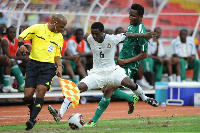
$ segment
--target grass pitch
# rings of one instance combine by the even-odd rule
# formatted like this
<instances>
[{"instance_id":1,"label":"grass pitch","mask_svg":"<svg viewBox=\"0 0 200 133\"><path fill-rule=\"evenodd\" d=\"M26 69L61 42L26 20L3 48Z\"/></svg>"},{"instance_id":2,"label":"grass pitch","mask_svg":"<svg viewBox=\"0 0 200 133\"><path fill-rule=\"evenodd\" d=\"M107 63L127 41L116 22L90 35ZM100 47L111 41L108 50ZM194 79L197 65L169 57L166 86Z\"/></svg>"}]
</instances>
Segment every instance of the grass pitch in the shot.
<instances>
[{"instance_id":1,"label":"grass pitch","mask_svg":"<svg viewBox=\"0 0 200 133\"><path fill-rule=\"evenodd\" d=\"M158 132L200 132L200 116L182 116L174 117L176 116L166 117L155 117L157 118L142 117L138 116L138 118L128 119L117 119L105 120L101 120L97 123L97 127L91 128L84 128L80 130L73 130L69 127L67 122L63 122L55 123L57 122L41 123L36 123L36 124L33 129L28 132L47 133L64 133L68 132L73 133L73 132L80 133L106 133L110 132L114 133L131 132L129 133L138 132L153 132L151 133ZM25 129L25 124L14 124L16 125L12 125L0 126L0 132L7 133L20 133L27 132Z\"/></svg>"}]
</instances>

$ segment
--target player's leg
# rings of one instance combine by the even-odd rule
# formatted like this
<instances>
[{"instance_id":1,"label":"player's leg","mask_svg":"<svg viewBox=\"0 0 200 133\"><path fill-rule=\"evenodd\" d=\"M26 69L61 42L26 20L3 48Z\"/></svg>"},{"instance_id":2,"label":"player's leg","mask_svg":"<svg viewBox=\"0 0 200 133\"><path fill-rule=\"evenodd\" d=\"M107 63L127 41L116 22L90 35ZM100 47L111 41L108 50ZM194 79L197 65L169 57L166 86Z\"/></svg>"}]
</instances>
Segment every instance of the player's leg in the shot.
<instances>
[{"instance_id":1,"label":"player's leg","mask_svg":"<svg viewBox=\"0 0 200 133\"><path fill-rule=\"evenodd\" d=\"M161 81L162 76L163 72L163 66L159 61L154 59L154 63L155 75L155 79L156 83L157 81Z\"/></svg>"},{"instance_id":2,"label":"player's leg","mask_svg":"<svg viewBox=\"0 0 200 133\"><path fill-rule=\"evenodd\" d=\"M193 77L193 81L197 81L198 83L198 80L200 72L200 60L198 60L194 59L193 61L189 62L188 63L188 69L193 69L194 71Z\"/></svg>"},{"instance_id":3,"label":"player's leg","mask_svg":"<svg viewBox=\"0 0 200 133\"><path fill-rule=\"evenodd\" d=\"M141 87L133 82L130 78L132 78L136 71L135 69L124 68L124 71L125 69L127 75L129 75L129 77L126 77L122 80L121 85L125 86L125 87L129 88L138 96L144 101L149 104L155 107L159 106L158 105L158 103L155 99L147 97Z\"/></svg>"},{"instance_id":4,"label":"player's leg","mask_svg":"<svg viewBox=\"0 0 200 133\"><path fill-rule=\"evenodd\" d=\"M67 110L71 107L72 103L71 101L66 98L65 98L61 106L60 110L58 110L54 108L50 105L48 107L49 112L53 115L55 121L58 122L60 121ZM98 88L98 86L96 82L90 74L89 76L87 76L83 79L82 79L78 85L78 87L80 90L80 92L83 92L89 90L93 88Z\"/></svg>"},{"instance_id":5,"label":"player's leg","mask_svg":"<svg viewBox=\"0 0 200 133\"><path fill-rule=\"evenodd\" d=\"M78 83L78 79L75 78L75 76L72 66L73 64L68 60L64 60L62 63L65 69L64 68L65 73L69 75L70 79L76 84Z\"/></svg>"},{"instance_id":6,"label":"player's leg","mask_svg":"<svg viewBox=\"0 0 200 133\"><path fill-rule=\"evenodd\" d=\"M173 82L172 69L172 63L170 59L171 58L164 58L163 62L164 60L164 64L167 70L168 76L168 78L169 82Z\"/></svg>"},{"instance_id":7,"label":"player's leg","mask_svg":"<svg viewBox=\"0 0 200 133\"><path fill-rule=\"evenodd\" d=\"M79 59L76 63L76 68L78 75L79 73L80 79L81 79L85 78L87 75L84 67L81 61L81 58L79 58Z\"/></svg>"},{"instance_id":8,"label":"player's leg","mask_svg":"<svg viewBox=\"0 0 200 133\"><path fill-rule=\"evenodd\" d=\"M111 98L109 97L111 97L113 92L114 92L114 90L118 88L118 86L108 85L106 85L102 90L104 94L100 102L99 103L94 116L93 117L88 123L83 126L86 127L95 127L97 122L110 103Z\"/></svg>"},{"instance_id":9,"label":"player's leg","mask_svg":"<svg viewBox=\"0 0 200 133\"><path fill-rule=\"evenodd\" d=\"M185 81L186 77L185 72L186 71L185 64L185 60L182 58L180 58L180 69L181 75L180 73L181 76L181 80L184 81Z\"/></svg>"},{"instance_id":10,"label":"player's leg","mask_svg":"<svg viewBox=\"0 0 200 133\"><path fill-rule=\"evenodd\" d=\"M180 69L180 62L179 58L171 57L172 65L176 72L176 80L177 82L181 82Z\"/></svg>"},{"instance_id":11,"label":"player's leg","mask_svg":"<svg viewBox=\"0 0 200 133\"><path fill-rule=\"evenodd\" d=\"M23 75L20 69L15 60L12 60L12 66L11 64L12 68L11 66L11 72L15 77L16 78L18 83L20 86L20 91L24 91L24 84L25 86L24 81Z\"/></svg>"},{"instance_id":12,"label":"player's leg","mask_svg":"<svg viewBox=\"0 0 200 133\"><path fill-rule=\"evenodd\" d=\"M11 64L10 59L6 56L0 56L0 66L2 66L0 69L0 70L2 74L2 78L1 76L3 86L2 90L4 93L11 92L11 93L18 92L18 90L11 87L10 84L10 80L11 68Z\"/></svg>"}]
</instances>

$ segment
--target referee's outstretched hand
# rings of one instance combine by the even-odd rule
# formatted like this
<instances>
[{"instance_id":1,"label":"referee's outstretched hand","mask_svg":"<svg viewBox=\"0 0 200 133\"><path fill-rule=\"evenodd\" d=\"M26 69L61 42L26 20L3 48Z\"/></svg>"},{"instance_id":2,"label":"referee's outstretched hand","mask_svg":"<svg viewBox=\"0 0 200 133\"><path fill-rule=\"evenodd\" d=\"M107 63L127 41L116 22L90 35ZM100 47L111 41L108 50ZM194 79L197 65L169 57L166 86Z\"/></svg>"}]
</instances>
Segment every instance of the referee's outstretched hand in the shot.
<instances>
[{"instance_id":1,"label":"referee's outstretched hand","mask_svg":"<svg viewBox=\"0 0 200 133\"><path fill-rule=\"evenodd\" d=\"M20 49L19 47L21 53L25 54L28 53L29 53L29 52L25 46L23 44L21 47L20 45Z\"/></svg>"}]
</instances>

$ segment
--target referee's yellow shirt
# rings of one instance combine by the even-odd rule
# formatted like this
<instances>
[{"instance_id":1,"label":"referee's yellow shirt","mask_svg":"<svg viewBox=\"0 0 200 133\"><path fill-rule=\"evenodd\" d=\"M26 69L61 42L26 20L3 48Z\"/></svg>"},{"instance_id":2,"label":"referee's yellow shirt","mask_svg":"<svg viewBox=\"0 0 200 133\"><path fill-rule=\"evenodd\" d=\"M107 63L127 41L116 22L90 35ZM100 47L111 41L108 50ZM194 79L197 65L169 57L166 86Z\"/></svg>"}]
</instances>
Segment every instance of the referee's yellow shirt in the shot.
<instances>
[{"instance_id":1,"label":"referee's yellow shirt","mask_svg":"<svg viewBox=\"0 0 200 133\"><path fill-rule=\"evenodd\" d=\"M32 26L31 26L22 32L19 36L20 37L21 37L25 40L33 39L32 40L32 47L29 58L37 61L44 62L54 63L54 57L57 56L61 57L61 53L63 45L63 37L61 33L57 33L51 32L48 28L48 23L46 24L36 24Z\"/></svg>"}]
</instances>

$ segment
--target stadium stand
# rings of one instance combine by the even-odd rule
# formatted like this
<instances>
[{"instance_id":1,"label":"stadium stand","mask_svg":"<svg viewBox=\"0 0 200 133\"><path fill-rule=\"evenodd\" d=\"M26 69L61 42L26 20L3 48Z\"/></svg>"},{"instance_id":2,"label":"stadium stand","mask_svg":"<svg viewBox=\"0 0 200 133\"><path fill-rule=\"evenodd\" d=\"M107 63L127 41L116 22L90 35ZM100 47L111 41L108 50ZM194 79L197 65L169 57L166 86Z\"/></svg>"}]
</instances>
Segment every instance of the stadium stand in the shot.
<instances>
[{"instance_id":1,"label":"stadium stand","mask_svg":"<svg viewBox=\"0 0 200 133\"><path fill-rule=\"evenodd\" d=\"M25 2L31 2L27 5L22 1L18 0L8 0L3 2L2 1L0 11L6 16L8 23L5 24L8 26L12 24L13 25L12 21L13 17L9 15L14 12L25 15L25 17L30 14L36 14L44 20L39 22L44 23L50 16L50 15L56 12L61 12L67 16L68 22L67 29L69 30L74 23L78 23L84 27L85 27L87 22L89 23L85 31L90 31L88 28L93 21L96 21L99 12L107 1L108 0L100 0L98 4L92 9L92 5L98 0L89 0L85 4L75 0L73 2L62 0L48 0L48 4L46 0L26 0ZM200 14L200 0L168 0L167 4L163 8L158 16L155 26L158 26L162 28L163 45L164 43L166 48L170 53L170 41L178 35L181 28L186 27L189 32L194 31L196 25L198 21ZM121 26L126 29L129 23L128 16L129 9L132 3L138 3L143 5L145 9L145 15L143 21L147 29L151 29L153 25L153 21L157 14L158 9L160 5L159 1L163 2L164 0L126 0L126 2L122 0L110 0L110 1L100 14L99 21L101 21L105 24L105 28L111 28L115 29L116 27ZM63 97L57 82L57 78L55 78L54 83L52 87L52 92L47 93L47 97ZM15 96L11 94L6 94L0 95L0 100L2 99L14 97L19 98L23 98L23 93L19 93ZM82 94L82 96L91 95L103 95L98 91L94 93L88 92ZM189 70L190 71L186 71L187 78L191 78L194 72ZM145 93L150 94L155 94L155 90L149 91L145 89ZM15 23L14 26L19 27L25 22L18 21L20 24ZM195 37L200 41L200 35ZM197 26L198 30L196 31L200 31L200 25ZM19 17L16 19L21 19L24 17ZM67 75L63 76L68 79ZM16 6L14 2L18 2ZM55 91L55 95L51 94ZM91 8L92 12L89 12ZM25 5L27 6L24 10ZM162 80L165 81L165 79Z\"/></svg>"}]
</instances>

